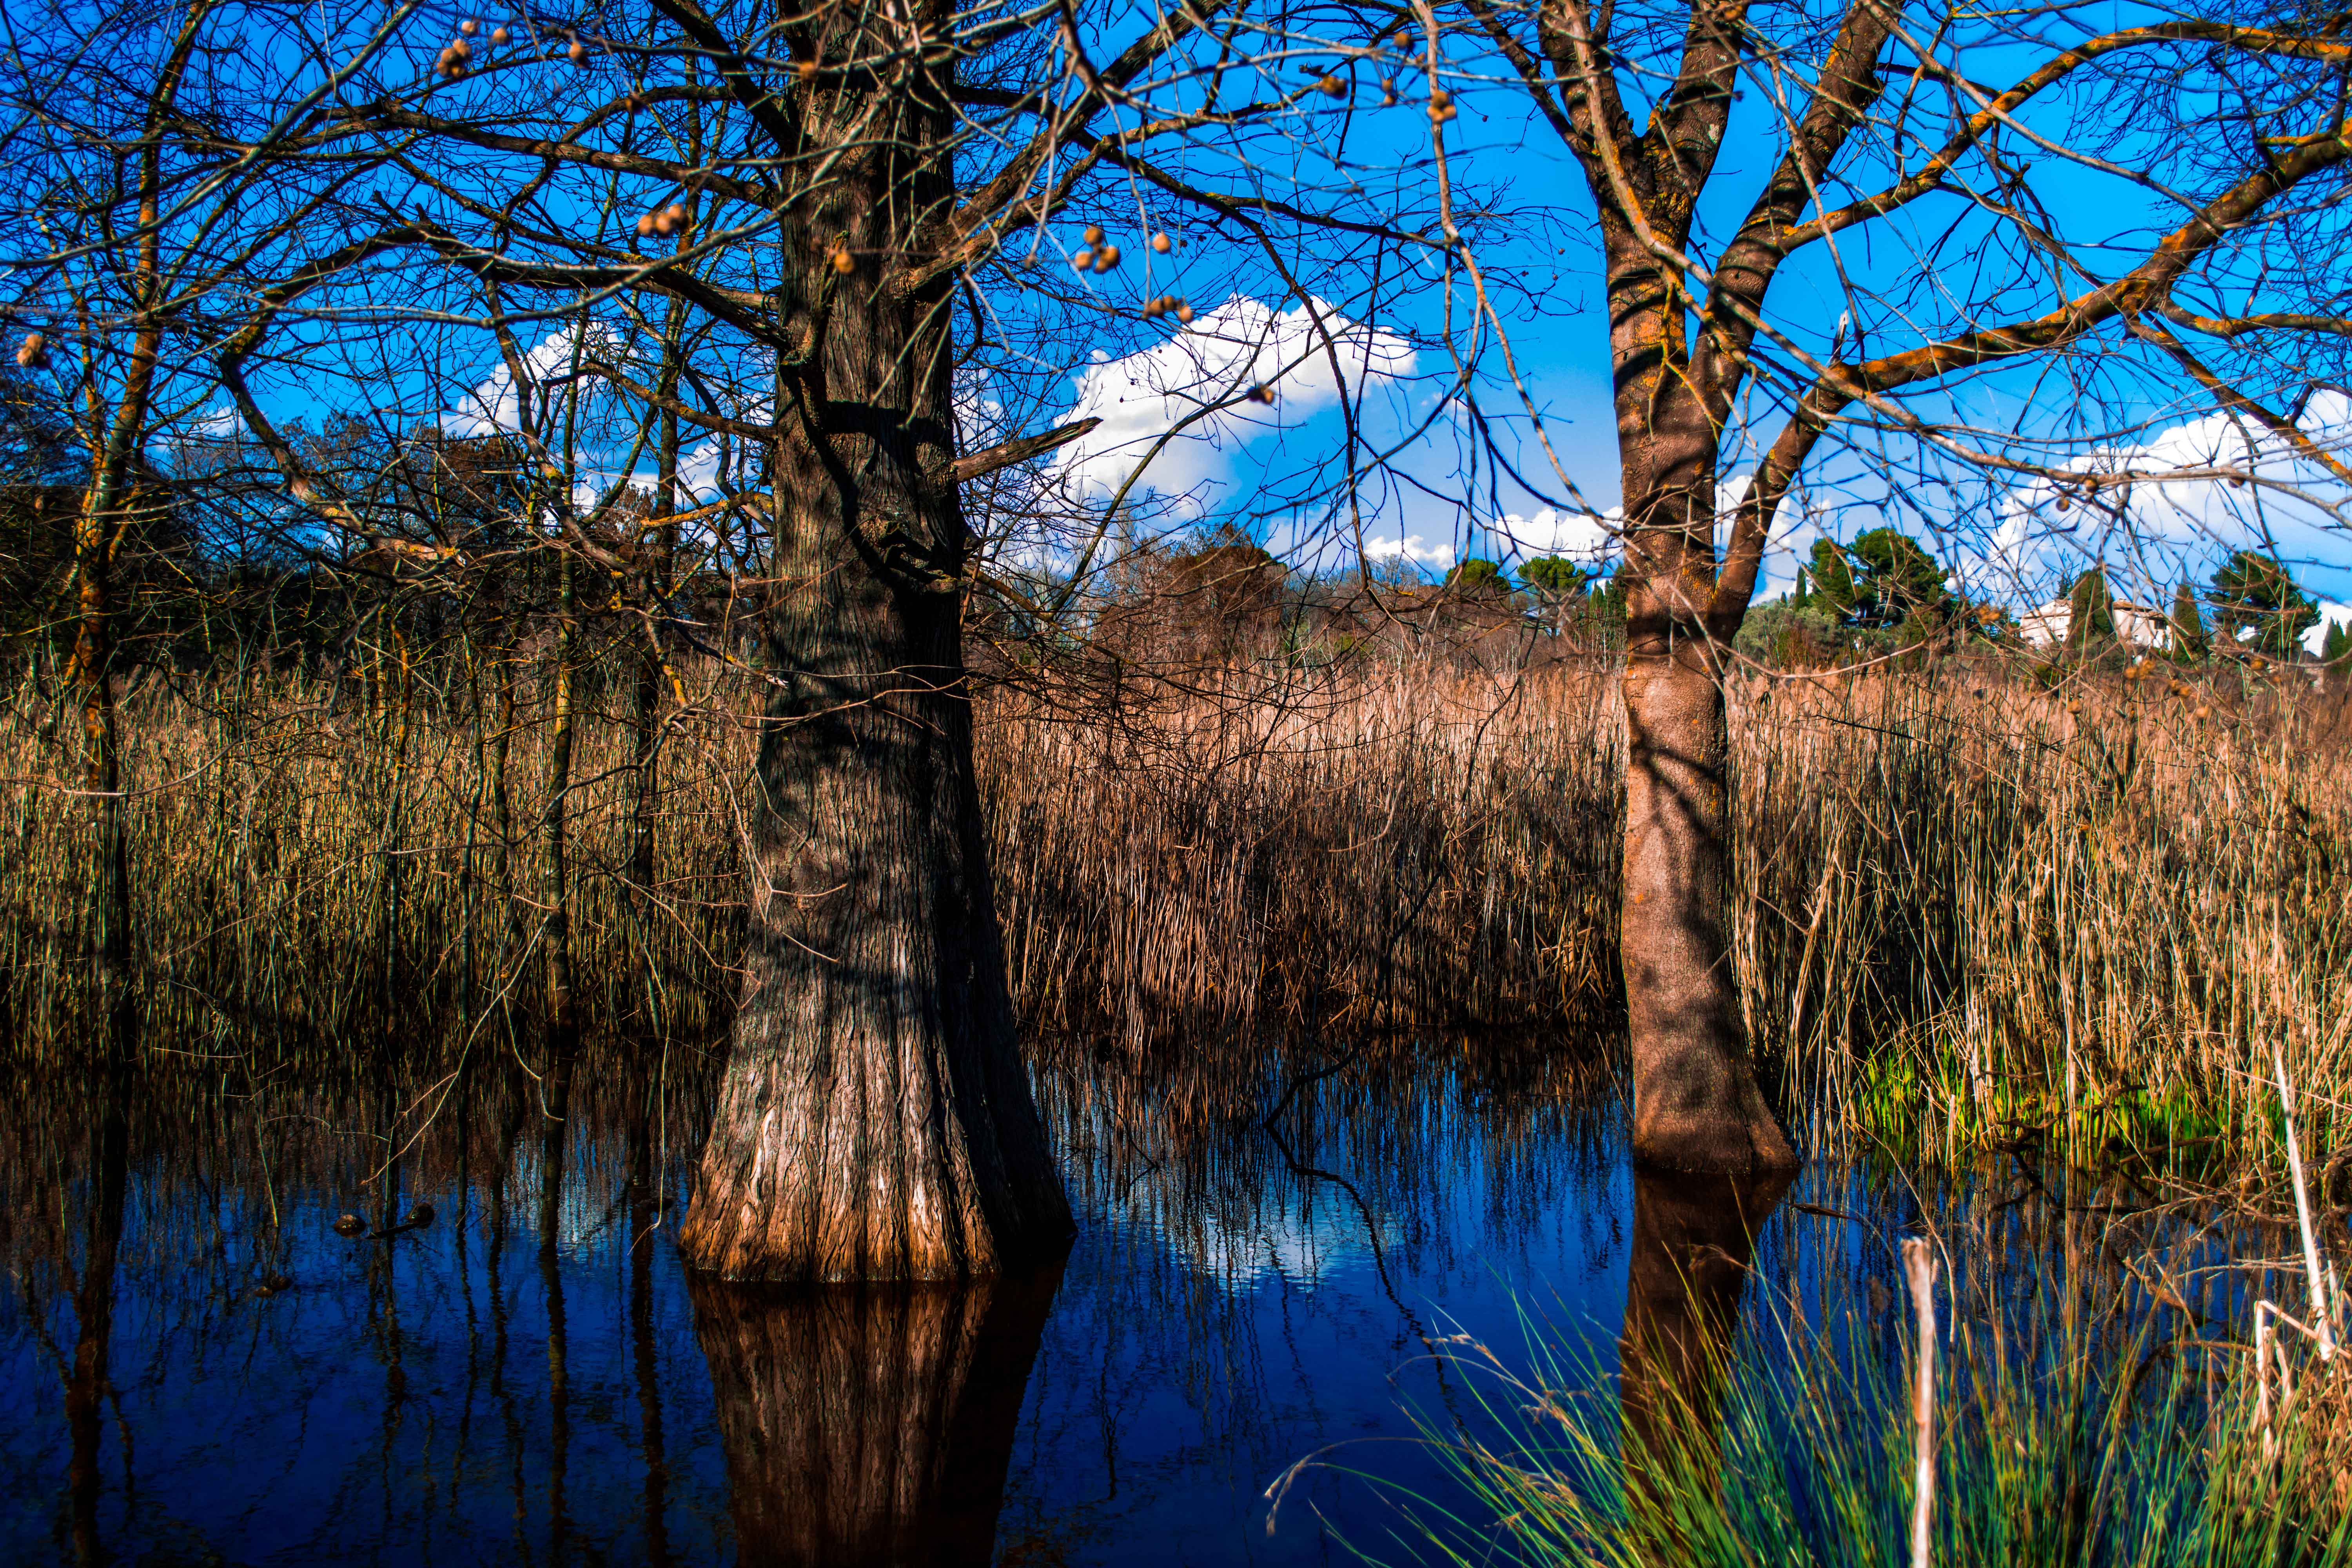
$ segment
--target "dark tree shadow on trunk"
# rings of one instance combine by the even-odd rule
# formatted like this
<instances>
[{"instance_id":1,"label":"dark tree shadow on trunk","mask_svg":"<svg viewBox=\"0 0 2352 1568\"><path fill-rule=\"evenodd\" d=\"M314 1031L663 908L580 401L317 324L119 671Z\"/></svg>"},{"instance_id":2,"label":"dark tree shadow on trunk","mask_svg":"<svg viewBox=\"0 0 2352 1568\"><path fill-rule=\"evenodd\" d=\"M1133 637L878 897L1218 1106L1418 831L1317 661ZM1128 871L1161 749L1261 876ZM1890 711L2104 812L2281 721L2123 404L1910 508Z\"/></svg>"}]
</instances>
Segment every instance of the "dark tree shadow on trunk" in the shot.
<instances>
[{"instance_id":1,"label":"dark tree shadow on trunk","mask_svg":"<svg viewBox=\"0 0 2352 1568\"><path fill-rule=\"evenodd\" d=\"M727 1456L740 1563L749 1565L988 1564L1020 1411L1062 1269L1058 1260L1048 1268L958 1283L820 1288L740 1286L694 1271L688 1275L698 1340L709 1362L718 1421Z\"/></svg>"},{"instance_id":2,"label":"dark tree shadow on trunk","mask_svg":"<svg viewBox=\"0 0 2352 1568\"><path fill-rule=\"evenodd\" d=\"M1637 1167L1626 1310L1620 1345L1622 1416L1630 1505L1665 1546L1671 1542L1672 1493L1680 1488L1720 1486L1718 1405L1733 1369L1731 1352L1757 1231L1778 1205L1790 1182L1784 1175L1748 1181Z\"/></svg>"}]
</instances>

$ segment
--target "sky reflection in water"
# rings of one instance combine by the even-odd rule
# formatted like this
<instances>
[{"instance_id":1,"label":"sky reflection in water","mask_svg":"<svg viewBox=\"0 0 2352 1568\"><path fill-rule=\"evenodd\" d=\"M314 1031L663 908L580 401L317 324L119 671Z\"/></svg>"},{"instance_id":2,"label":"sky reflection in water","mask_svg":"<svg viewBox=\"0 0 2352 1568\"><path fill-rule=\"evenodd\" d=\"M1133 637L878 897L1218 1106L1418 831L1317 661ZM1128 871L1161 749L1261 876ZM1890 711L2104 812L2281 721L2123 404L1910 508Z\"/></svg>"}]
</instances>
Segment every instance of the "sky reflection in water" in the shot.
<instances>
[{"instance_id":1,"label":"sky reflection in water","mask_svg":"<svg viewBox=\"0 0 2352 1568\"><path fill-rule=\"evenodd\" d=\"M987 1300L798 1303L690 1288L646 1191L631 1189L625 1139L584 1125L551 1206L536 1133L516 1138L503 1182L493 1160L416 1175L396 1201L430 1200L436 1222L388 1241L346 1241L330 1229L352 1192L281 1186L279 1260L268 1262L269 1201L258 1184L222 1179L219 1163L160 1166L153 1134L131 1152L94 1468L75 1497L68 1408L95 1185L87 1173L12 1195L14 1284L0 1326L0 1560L279 1563L711 1563L748 1561L941 1560L992 1548L1006 1563L1291 1563L1351 1560L1331 1533L1392 1552L1393 1511L1362 1480L1318 1473L1291 1493L1269 1531L1264 1489L1294 1460L1328 1448L1336 1465L1442 1491L1410 1413L1468 1409L1431 1341L1466 1332L1516 1355L1532 1311L1614 1363L1634 1198L1609 1110L1468 1109L1439 1085L1413 1115L1325 1116L1333 1130L1304 1155L1246 1124L1174 1154L1104 1156L1065 1122L1082 1235L1057 1279ZM1782 1209L1764 1227L1762 1259L1784 1279L1846 1272L1901 1215L1882 1206L1866 1227ZM279 1269L293 1287L257 1295L255 1282Z\"/></svg>"}]
</instances>

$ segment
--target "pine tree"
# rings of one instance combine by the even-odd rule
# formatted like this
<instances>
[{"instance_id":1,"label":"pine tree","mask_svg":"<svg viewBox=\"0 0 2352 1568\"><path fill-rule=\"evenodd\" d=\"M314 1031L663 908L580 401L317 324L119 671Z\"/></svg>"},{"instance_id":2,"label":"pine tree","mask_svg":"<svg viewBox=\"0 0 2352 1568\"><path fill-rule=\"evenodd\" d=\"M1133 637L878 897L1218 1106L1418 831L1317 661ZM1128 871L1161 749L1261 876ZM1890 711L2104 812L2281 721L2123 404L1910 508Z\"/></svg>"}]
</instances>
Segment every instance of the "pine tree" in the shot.
<instances>
[{"instance_id":1,"label":"pine tree","mask_svg":"<svg viewBox=\"0 0 2352 1568\"><path fill-rule=\"evenodd\" d=\"M2293 659L2302 635L2320 618L2317 605L2299 589L2284 565L2272 557L2252 551L2234 552L2214 576L2210 598L2215 606L2216 631L2231 642L2248 642L2257 650L2273 658Z\"/></svg>"},{"instance_id":2,"label":"pine tree","mask_svg":"<svg viewBox=\"0 0 2352 1568\"><path fill-rule=\"evenodd\" d=\"M2206 628L2202 611L2190 583L2184 578L2177 586L2169 616L2174 652L2183 658L2201 658L2208 650Z\"/></svg>"},{"instance_id":3,"label":"pine tree","mask_svg":"<svg viewBox=\"0 0 2352 1568\"><path fill-rule=\"evenodd\" d=\"M2070 614L2066 641L2069 650L2080 655L2116 637L2112 594L2102 571L2092 567L2074 577L2067 590Z\"/></svg>"}]
</instances>

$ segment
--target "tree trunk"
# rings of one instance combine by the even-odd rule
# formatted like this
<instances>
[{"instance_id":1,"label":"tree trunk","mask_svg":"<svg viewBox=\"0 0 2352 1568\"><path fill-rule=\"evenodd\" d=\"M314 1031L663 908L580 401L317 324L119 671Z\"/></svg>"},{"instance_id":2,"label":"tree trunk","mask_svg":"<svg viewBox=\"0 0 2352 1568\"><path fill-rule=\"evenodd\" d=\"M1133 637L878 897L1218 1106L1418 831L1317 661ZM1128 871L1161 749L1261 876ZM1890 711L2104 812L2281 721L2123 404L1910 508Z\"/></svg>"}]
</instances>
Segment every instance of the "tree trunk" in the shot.
<instances>
[{"instance_id":1,"label":"tree trunk","mask_svg":"<svg viewBox=\"0 0 2352 1568\"><path fill-rule=\"evenodd\" d=\"M880 95L862 77L810 96L803 109L813 143L858 148L835 161L810 214L782 230L807 297L826 300L812 360L783 374L772 493L776 589L765 625L772 689L762 731L751 858L752 913L731 1056L679 1247L689 1264L737 1280L942 1280L986 1274L1058 1250L1073 1227L1017 1047L985 849L961 639L967 527L949 469L954 452L951 269L910 285L874 260L921 253L953 194L947 163L956 125L943 82L921 77ZM795 39L814 56L845 58L858 46L848 37ZM850 26L828 12L814 30Z\"/></svg>"},{"instance_id":2,"label":"tree trunk","mask_svg":"<svg viewBox=\"0 0 2352 1568\"><path fill-rule=\"evenodd\" d=\"M1728 943L1728 735L1723 689L1699 636L1629 641L1623 685L1627 728L1626 816L1622 868L1622 952L1634 1079L1633 1150L1637 1160L1677 1170L1736 1174L1795 1169L1798 1159L1755 1084Z\"/></svg>"},{"instance_id":3,"label":"tree trunk","mask_svg":"<svg viewBox=\"0 0 2352 1568\"><path fill-rule=\"evenodd\" d=\"M78 625L73 663L82 702L84 786L89 799L95 865L91 885L93 928L90 946L97 1003L110 1052L131 1026L128 834L118 745L118 722L114 691L110 575L117 520L101 486L94 486L77 522Z\"/></svg>"},{"instance_id":4,"label":"tree trunk","mask_svg":"<svg viewBox=\"0 0 2352 1568\"><path fill-rule=\"evenodd\" d=\"M709 1363L713 1399L729 1468L739 1563L831 1568L908 1564L982 1568L992 1561L998 1513L1025 1390L1060 1274L1055 1268L968 1283L776 1291L689 1276L698 1340Z\"/></svg>"},{"instance_id":5,"label":"tree trunk","mask_svg":"<svg viewBox=\"0 0 2352 1568\"><path fill-rule=\"evenodd\" d=\"M549 756L548 794L542 819L543 888L548 908L543 940L545 946L545 1004L551 1048L558 1058L566 1057L578 1041L569 900L569 807L577 704L575 637L576 566L568 552L560 563L558 617L551 675L552 723Z\"/></svg>"}]
</instances>

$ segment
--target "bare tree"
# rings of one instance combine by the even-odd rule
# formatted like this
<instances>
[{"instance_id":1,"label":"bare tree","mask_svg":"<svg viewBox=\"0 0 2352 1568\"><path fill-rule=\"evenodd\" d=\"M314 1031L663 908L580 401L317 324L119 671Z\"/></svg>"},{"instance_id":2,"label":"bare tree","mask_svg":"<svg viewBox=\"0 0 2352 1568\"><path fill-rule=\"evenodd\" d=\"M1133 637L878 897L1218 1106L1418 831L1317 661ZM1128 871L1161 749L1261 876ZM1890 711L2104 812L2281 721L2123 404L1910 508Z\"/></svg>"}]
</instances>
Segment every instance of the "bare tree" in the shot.
<instances>
[{"instance_id":1,"label":"bare tree","mask_svg":"<svg viewBox=\"0 0 2352 1568\"><path fill-rule=\"evenodd\" d=\"M2063 4L1994 13L1868 0L1767 9L1738 0L1465 2L1453 34L1428 39L1432 68L1462 82L1507 81L1573 162L1597 219L1623 500L1628 763L1622 942L1634 1071L1636 1154L1665 1165L1719 1173L1790 1166L1795 1155L1758 1089L1728 954L1726 672L1784 500L1803 475L1834 489L1860 479L1958 531L1993 508L1965 499L1969 483L2036 493L2129 530L2116 499L2133 480L2211 477L2230 469L2095 472L2097 454L2151 420L2212 409L2243 420L2331 484L2352 472L2287 416L2351 327L2330 305L2341 294L2346 48L2330 20L2286 15L2249 21L2189 14L2111 30L2106 13ZM2037 379L2003 390L2037 415L2003 429L1971 417L1971 386L2021 361ZM2008 86L1977 79L1998 64Z\"/></svg>"},{"instance_id":2,"label":"bare tree","mask_svg":"<svg viewBox=\"0 0 2352 1568\"><path fill-rule=\"evenodd\" d=\"M1351 63L1387 59L1378 37L1344 9L1297 16L1213 5L1147 17L1128 38L1062 12L833 5L804 11L653 0L648 5L495 25L404 6L377 28L345 32L272 12L309 53L314 107L260 135L222 139L218 156L267 166L334 214L312 247L250 281L213 342L219 384L321 534L445 558L458 546L371 513L368 494L310 459L270 401L298 376L384 387L412 415L453 405L433 360L445 345L488 345L496 369L467 395L482 427L510 434L539 477L520 504L530 546L556 559L559 695L574 626L609 581L648 638L632 703L641 738L653 733L664 638L742 667L768 688L750 846L753 916L730 1070L681 1244L692 1263L735 1279L923 1279L983 1274L1058 1245L1071 1224L1014 1043L972 763L963 605L983 582L1051 621L1101 563L1105 521L1076 523L1066 566L1026 585L992 575L962 499L966 486L1045 461L1097 423L989 430L1087 363L1093 343L1164 342L1196 314L1163 280L1192 235L1221 225L1271 287L1312 307L1311 354L1337 356L1336 312L1309 300L1305 234L1369 254L1433 243L1400 235L1360 171L1327 192L1297 172L1344 138ZM674 602L677 552L732 560L732 584L763 618L756 659ZM564 1014L566 749L557 744L544 823L550 1006ZM1269 404L1280 366L1238 353L1199 392L1202 411ZM1368 267L1364 299L1391 298L1409 268ZM651 504L625 500L649 456ZM649 790L656 757L648 738L633 763ZM1346 467L1376 468L1350 428Z\"/></svg>"}]
</instances>

